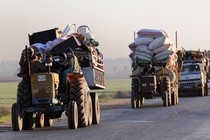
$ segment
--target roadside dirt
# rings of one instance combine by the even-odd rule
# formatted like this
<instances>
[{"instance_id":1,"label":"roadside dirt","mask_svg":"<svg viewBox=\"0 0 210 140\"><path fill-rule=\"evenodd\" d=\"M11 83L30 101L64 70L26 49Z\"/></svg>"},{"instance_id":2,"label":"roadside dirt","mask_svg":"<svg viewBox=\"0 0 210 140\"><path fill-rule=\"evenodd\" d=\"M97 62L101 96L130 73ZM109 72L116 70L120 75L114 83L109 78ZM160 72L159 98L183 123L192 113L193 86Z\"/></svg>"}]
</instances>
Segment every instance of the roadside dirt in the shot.
<instances>
[{"instance_id":1,"label":"roadside dirt","mask_svg":"<svg viewBox=\"0 0 210 140\"><path fill-rule=\"evenodd\" d=\"M101 110L104 110L114 108L121 106L130 105L130 99L128 98L124 99L111 99L106 102L102 103L100 103Z\"/></svg>"}]
</instances>

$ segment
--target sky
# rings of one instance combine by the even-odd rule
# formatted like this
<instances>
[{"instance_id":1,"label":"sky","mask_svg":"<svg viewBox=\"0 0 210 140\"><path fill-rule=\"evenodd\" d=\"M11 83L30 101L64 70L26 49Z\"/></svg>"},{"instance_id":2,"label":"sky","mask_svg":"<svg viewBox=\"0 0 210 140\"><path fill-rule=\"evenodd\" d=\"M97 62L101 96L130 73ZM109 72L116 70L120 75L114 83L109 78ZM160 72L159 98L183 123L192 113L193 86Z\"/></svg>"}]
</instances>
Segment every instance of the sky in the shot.
<instances>
[{"instance_id":1,"label":"sky","mask_svg":"<svg viewBox=\"0 0 210 140\"><path fill-rule=\"evenodd\" d=\"M57 27L62 30L64 29L67 24L76 24L77 26L86 25L90 27L95 38L101 45L97 48L104 54L104 58L110 58L114 59L119 58L127 58L131 51L129 50L128 46L134 39L134 31L136 32L140 29L161 29L166 31L171 36L173 41L175 42L175 30L178 34L178 48L192 49L196 50L200 48L201 50L208 49L210 44L210 0L73 0L0 0L0 44L1 42L0 60L19 60L23 48L29 44L28 39L28 34L31 34L35 32L51 29Z\"/></svg>"}]
</instances>

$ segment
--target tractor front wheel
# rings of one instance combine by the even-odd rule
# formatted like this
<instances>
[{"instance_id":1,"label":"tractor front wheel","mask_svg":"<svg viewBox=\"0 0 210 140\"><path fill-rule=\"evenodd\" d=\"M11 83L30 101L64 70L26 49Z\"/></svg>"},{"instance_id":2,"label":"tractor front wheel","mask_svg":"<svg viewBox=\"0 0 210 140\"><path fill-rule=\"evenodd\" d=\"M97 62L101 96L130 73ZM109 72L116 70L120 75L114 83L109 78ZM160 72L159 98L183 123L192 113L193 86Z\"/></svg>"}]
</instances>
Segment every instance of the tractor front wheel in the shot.
<instances>
[{"instance_id":1,"label":"tractor front wheel","mask_svg":"<svg viewBox=\"0 0 210 140\"><path fill-rule=\"evenodd\" d=\"M23 119L20 111L20 107L18 103L14 103L12 106L11 119L12 117L12 126L14 131L21 131L23 127Z\"/></svg>"}]
</instances>

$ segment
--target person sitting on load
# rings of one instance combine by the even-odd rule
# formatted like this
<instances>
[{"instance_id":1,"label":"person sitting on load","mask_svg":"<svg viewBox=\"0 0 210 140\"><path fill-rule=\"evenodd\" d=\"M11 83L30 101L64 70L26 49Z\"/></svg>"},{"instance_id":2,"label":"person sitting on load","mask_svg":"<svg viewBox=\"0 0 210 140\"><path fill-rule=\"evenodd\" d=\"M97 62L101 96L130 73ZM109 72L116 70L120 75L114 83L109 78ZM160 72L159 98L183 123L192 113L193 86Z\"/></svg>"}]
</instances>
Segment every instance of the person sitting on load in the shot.
<instances>
[{"instance_id":1,"label":"person sitting on load","mask_svg":"<svg viewBox=\"0 0 210 140\"><path fill-rule=\"evenodd\" d=\"M67 66L66 70L63 71L62 82L64 84L66 84L66 77L67 73L71 73L69 72L75 73L79 73L81 72L80 65L79 65L77 57L75 56L73 50L71 48L67 48L66 52L67 58L67 63L66 68Z\"/></svg>"},{"instance_id":2,"label":"person sitting on load","mask_svg":"<svg viewBox=\"0 0 210 140\"><path fill-rule=\"evenodd\" d=\"M143 75L146 74L154 74L155 76L156 72L153 66L152 62L149 62L147 66L145 67L143 71Z\"/></svg>"}]
</instances>

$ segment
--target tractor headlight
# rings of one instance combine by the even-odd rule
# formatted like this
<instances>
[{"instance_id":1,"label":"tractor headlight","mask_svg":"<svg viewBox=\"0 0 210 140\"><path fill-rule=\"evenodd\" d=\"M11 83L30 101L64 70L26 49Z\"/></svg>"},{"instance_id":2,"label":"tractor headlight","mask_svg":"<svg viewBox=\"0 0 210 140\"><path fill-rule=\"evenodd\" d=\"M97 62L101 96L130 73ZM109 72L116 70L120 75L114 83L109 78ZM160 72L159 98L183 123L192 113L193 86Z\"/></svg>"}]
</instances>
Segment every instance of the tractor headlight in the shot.
<instances>
[{"instance_id":1,"label":"tractor headlight","mask_svg":"<svg viewBox=\"0 0 210 140\"><path fill-rule=\"evenodd\" d=\"M153 86L154 86L154 83L151 83L148 85Z\"/></svg>"},{"instance_id":2,"label":"tractor headlight","mask_svg":"<svg viewBox=\"0 0 210 140\"><path fill-rule=\"evenodd\" d=\"M47 93L51 93L52 91L52 87L46 87L46 91Z\"/></svg>"},{"instance_id":3,"label":"tractor headlight","mask_svg":"<svg viewBox=\"0 0 210 140\"><path fill-rule=\"evenodd\" d=\"M143 82L142 87L146 87L147 86L145 82L144 84Z\"/></svg>"},{"instance_id":4,"label":"tractor headlight","mask_svg":"<svg viewBox=\"0 0 210 140\"><path fill-rule=\"evenodd\" d=\"M35 93L38 93L38 89L33 88L32 91L33 95Z\"/></svg>"}]
</instances>

